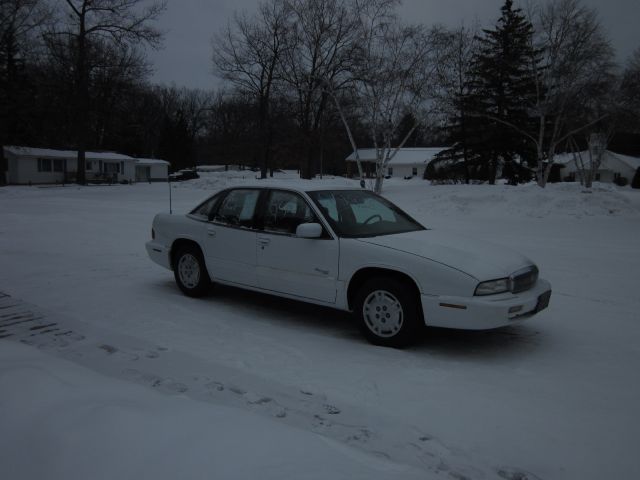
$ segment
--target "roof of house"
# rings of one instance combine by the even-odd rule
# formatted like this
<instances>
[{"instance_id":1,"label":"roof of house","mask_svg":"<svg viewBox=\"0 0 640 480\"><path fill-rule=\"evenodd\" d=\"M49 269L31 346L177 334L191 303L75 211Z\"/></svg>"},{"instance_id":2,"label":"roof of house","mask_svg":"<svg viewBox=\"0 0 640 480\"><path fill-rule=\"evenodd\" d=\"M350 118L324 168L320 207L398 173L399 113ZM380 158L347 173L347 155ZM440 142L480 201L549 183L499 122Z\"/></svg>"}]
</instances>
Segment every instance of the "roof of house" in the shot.
<instances>
[{"instance_id":1,"label":"roof of house","mask_svg":"<svg viewBox=\"0 0 640 480\"><path fill-rule=\"evenodd\" d=\"M136 158L136 164L139 165L170 165L170 162L163 160L159 159L145 158Z\"/></svg>"},{"instance_id":2,"label":"roof of house","mask_svg":"<svg viewBox=\"0 0 640 480\"><path fill-rule=\"evenodd\" d=\"M77 151L69 150L62 150L38 148L19 146L4 146L4 151L17 156L30 157L53 158L75 158L77 155ZM87 151L85 154L85 158L89 160L112 160L123 161L134 160L132 157L114 152L93 152Z\"/></svg>"},{"instance_id":3,"label":"roof of house","mask_svg":"<svg viewBox=\"0 0 640 480\"><path fill-rule=\"evenodd\" d=\"M606 166L606 159L609 158L615 159L623 163L634 170L640 167L640 158L620 154L607 150L606 150L604 155L605 155L603 162ZM573 162L574 158L573 153L562 153L556 155L554 158L554 163L565 165ZM587 167L590 163L590 156L587 150L581 152L577 152L581 155L582 159Z\"/></svg>"},{"instance_id":4,"label":"roof of house","mask_svg":"<svg viewBox=\"0 0 640 480\"><path fill-rule=\"evenodd\" d=\"M448 148L446 147L421 147L419 148L403 148L398 151L389 162L389 165L426 165L439 153ZM358 149L358 153L361 161L368 162L375 162L377 157L375 148ZM355 151L347 157L346 161L356 162Z\"/></svg>"}]
</instances>

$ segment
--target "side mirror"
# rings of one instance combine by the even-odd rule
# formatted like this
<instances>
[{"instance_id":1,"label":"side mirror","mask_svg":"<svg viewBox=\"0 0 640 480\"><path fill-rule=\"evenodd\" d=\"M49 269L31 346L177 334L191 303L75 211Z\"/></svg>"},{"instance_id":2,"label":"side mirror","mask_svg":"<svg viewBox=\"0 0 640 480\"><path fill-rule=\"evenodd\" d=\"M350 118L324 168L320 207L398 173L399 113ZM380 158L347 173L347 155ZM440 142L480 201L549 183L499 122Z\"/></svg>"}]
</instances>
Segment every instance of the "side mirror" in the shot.
<instances>
[{"instance_id":1,"label":"side mirror","mask_svg":"<svg viewBox=\"0 0 640 480\"><path fill-rule=\"evenodd\" d=\"M307 239L320 238L323 232L322 226L318 223L301 223L296 229L296 236L300 238L309 238Z\"/></svg>"}]
</instances>

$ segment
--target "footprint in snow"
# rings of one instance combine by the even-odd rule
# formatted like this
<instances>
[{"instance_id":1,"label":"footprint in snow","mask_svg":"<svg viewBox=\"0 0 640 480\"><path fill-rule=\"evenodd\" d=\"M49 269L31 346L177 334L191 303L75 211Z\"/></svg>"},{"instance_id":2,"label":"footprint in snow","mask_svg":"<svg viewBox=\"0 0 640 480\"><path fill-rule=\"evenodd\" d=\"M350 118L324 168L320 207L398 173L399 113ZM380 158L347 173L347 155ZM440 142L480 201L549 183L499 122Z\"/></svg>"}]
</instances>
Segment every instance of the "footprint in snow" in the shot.
<instances>
[{"instance_id":1,"label":"footprint in snow","mask_svg":"<svg viewBox=\"0 0 640 480\"><path fill-rule=\"evenodd\" d=\"M126 360L131 361L135 361L140 359L139 355L132 353L121 351L117 348L111 345L105 344L101 344L98 348L106 352L108 355L120 358Z\"/></svg>"},{"instance_id":2,"label":"footprint in snow","mask_svg":"<svg viewBox=\"0 0 640 480\"><path fill-rule=\"evenodd\" d=\"M336 415L341 413L341 410L333 405L325 404L323 406L324 411L328 414L332 415Z\"/></svg>"},{"instance_id":3,"label":"footprint in snow","mask_svg":"<svg viewBox=\"0 0 640 480\"><path fill-rule=\"evenodd\" d=\"M497 470L498 476L505 480L541 480L539 477L529 472L526 472L522 470L516 469L509 467L503 467Z\"/></svg>"},{"instance_id":4,"label":"footprint in snow","mask_svg":"<svg viewBox=\"0 0 640 480\"><path fill-rule=\"evenodd\" d=\"M188 387L184 384L180 382L177 382L170 378L163 378L154 374L141 372L134 369L127 369L122 372L127 378L141 384L147 385L167 393L183 393L188 391Z\"/></svg>"},{"instance_id":5,"label":"footprint in snow","mask_svg":"<svg viewBox=\"0 0 640 480\"><path fill-rule=\"evenodd\" d=\"M220 382L214 381L208 382L210 383L205 384L205 388L206 388L210 390L214 390L218 392L221 392L225 390L225 385ZM214 393L213 391L212 394Z\"/></svg>"}]
</instances>

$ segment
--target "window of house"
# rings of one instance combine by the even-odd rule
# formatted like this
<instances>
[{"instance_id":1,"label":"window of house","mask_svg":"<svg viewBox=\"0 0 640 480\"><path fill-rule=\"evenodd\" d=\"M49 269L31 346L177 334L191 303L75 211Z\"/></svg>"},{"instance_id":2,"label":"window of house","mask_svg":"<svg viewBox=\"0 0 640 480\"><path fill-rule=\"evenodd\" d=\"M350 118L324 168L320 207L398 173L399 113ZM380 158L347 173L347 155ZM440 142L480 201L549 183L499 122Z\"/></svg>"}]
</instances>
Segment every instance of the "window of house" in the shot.
<instances>
[{"instance_id":1,"label":"window of house","mask_svg":"<svg viewBox=\"0 0 640 480\"><path fill-rule=\"evenodd\" d=\"M62 159L54 159L53 162L53 171L58 172L63 172L64 170L64 160Z\"/></svg>"},{"instance_id":2,"label":"window of house","mask_svg":"<svg viewBox=\"0 0 640 480\"><path fill-rule=\"evenodd\" d=\"M92 170L92 161L87 160L85 163L86 169L87 170Z\"/></svg>"},{"instance_id":3,"label":"window of house","mask_svg":"<svg viewBox=\"0 0 640 480\"><path fill-rule=\"evenodd\" d=\"M600 173L596 173L595 176L595 181L600 181L601 175Z\"/></svg>"},{"instance_id":4,"label":"window of house","mask_svg":"<svg viewBox=\"0 0 640 480\"><path fill-rule=\"evenodd\" d=\"M392 176L393 174L393 169L392 167L388 167L388 176Z\"/></svg>"},{"instance_id":5,"label":"window of house","mask_svg":"<svg viewBox=\"0 0 640 480\"><path fill-rule=\"evenodd\" d=\"M418 174L418 169L417 167L413 167L412 170L412 175L415 176Z\"/></svg>"},{"instance_id":6,"label":"window of house","mask_svg":"<svg viewBox=\"0 0 640 480\"><path fill-rule=\"evenodd\" d=\"M51 159L42 158L38 158L38 172L51 172L52 170L52 163Z\"/></svg>"},{"instance_id":7,"label":"window of house","mask_svg":"<svg viewBox=\"0 0 640 480\"><path fill-rule=\"evenodd\" d=\"M115 173L120 173L120 163L106 162L104 164L104 173L112 174Z\"/></svg>"}]
</instances>

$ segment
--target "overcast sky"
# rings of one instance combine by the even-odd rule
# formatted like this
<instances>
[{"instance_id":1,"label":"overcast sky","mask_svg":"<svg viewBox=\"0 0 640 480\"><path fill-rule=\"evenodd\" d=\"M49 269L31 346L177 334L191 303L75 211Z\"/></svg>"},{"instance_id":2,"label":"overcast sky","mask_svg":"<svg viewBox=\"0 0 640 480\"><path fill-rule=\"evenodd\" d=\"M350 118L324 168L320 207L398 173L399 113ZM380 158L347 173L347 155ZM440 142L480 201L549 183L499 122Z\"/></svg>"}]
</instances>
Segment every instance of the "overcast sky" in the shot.
<instances>
[{"instance_id":1,"label":"overcast sky","mask_svg":"<svg viewBox=\"0 0 640 480\"><path fill-rule=\"evenodd\" d=\"M169 0L167 10L158 24L166 33L163 50L150 53L155 71L152 80L156 83L206 89L214 88L221 83L213 74L211 56L212 52L211 37L225 26L236 10L254 11L259 0ZM455 26L472 23L476 18L482 26L490 27L494 25L504 0L403 0L401 15L408 22L430 25L436 23ZM596 8L618 54L618 60L624 61L634 49L640 47L640 0L582 0L587 5Z\"/></svg>"}]
</instances>

